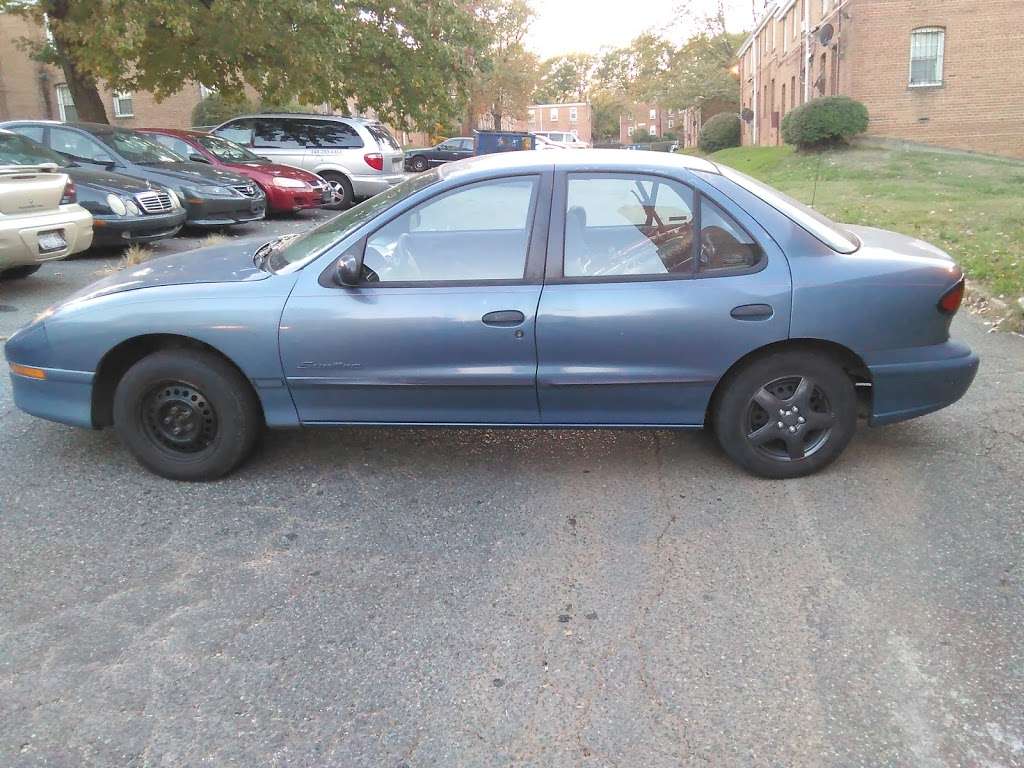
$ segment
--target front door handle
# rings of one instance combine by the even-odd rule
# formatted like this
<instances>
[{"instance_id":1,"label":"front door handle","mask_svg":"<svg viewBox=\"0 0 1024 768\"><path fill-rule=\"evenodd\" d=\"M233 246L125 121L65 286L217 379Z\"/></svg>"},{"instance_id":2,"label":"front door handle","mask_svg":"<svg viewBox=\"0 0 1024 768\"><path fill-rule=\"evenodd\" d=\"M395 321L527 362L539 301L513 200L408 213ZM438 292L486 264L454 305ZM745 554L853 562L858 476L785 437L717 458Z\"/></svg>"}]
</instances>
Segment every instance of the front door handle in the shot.
<instances>
[{"instance_id":1,"label":"front door handle","mask_svg":"<svg viewBox=\"0 0 1024 768\"><path fill-rule=\"evenodd\" d=\"M765 304L749 304L735 307L730 313L733 318L746 321L766 320L771 318L774 313L772 306Z\"/></svg>"},{"instance_id":2,"label":"front door handle","mask_svg":"<svg viewBox=\"0 0 1024 768\"><path fill-rule=\"evenodd\" d=\"M522 324L525 320L525 315L518 310L490 311L482 317L482 322L487 325L501 327L513 327Z\"/></svg>"}]
</instances>

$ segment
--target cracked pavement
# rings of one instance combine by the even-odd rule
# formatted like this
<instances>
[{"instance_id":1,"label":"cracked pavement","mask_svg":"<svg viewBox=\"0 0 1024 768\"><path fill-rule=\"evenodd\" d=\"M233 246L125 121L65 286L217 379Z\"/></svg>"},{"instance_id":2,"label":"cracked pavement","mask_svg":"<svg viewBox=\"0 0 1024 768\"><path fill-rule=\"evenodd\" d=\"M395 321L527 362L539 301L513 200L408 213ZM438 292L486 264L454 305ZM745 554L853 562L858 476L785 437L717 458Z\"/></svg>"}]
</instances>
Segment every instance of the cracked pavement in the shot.
<instances>
[{"instance_id":1,"label":"cracked pavement","mask_svg":"<svg viewBox=\"0 0 1024 768\"><path fill-rule=\"evenodd\" d=\"M270 433L253 461L229 479L203 486L166 482L138 468L109 432L89 432L33 419L14 409L5 375L0 390L0 766L644 766L1024 766L1024 594L1021 558L1024 511L1024 338L992 333L963 313L953 328L983 359L977 382L962 402L935 415L878 430L862 428L839 463L811 479L775 482L751 478L730 465L707 434L664 431L343 430ZM32 279L0 288L0 336L91 278L105 257L51 264ZM304 227L309 216L263 225L249 232Z\"/></svg>"}]
</instances>

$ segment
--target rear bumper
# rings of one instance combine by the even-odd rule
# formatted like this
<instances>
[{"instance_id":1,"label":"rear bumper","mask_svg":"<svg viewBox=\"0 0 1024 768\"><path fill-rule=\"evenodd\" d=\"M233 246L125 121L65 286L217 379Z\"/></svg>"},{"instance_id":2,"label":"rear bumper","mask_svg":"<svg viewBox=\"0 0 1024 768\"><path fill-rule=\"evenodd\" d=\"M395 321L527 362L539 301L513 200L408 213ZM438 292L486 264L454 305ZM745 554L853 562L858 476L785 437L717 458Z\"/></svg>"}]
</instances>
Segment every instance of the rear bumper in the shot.
<instances>
[{"instance_id":1,"label":"rear bumper","mask_svg":"<svg viewBox=\"0 0 1024 768\"><path fill-rule=\"evenodd\" d=\"M76 204L61 206L60 210L50 214L36 216L14 217L0 225L0 270L25 265L29 265L62 258L86 250L91 244L93 236L93 219L90 213ZM61 231L66 243L65 248L50 252L40 252L37 239L42 232Z\"/></svg>"},{"instance_id":2,"label":"rear bumper","mask_svg":"<svg viewBox=\"0 0 1024 768\"><path fill-rule=\"evenodd\" d=\"M175 235L181 228L185 221L186 215L184 209L178 209L169 213L163 214L132 216L121 217L117 216L95 216L93 245L120 245L149 242Z\"/></svg>"},{"instance_id":3,"label":"rear bumper","mask_svg":"<svg viewBox=\"0 0 1024 768\"><path fill-rule=\"evenodd\" d=\"M407 177L405 173L390 173L392 174L366 175L354 175L350 177L355 198L367 198L383 192L401 182Z\"/></svg>"},{"instance_id":4,"label":"rear bumper","mask_svg":"<svg viewBox=\"0 0 1024 768\"><path fill-rule=\"evenodd\" d=\"M872 426L894 423L937 411L956 402L964 395L975 378L979 365L979 358L965 345L950 341L939 345L876 353L865 360L872 378L872 414L869 421Z\"/></svg>"}]
</instances>

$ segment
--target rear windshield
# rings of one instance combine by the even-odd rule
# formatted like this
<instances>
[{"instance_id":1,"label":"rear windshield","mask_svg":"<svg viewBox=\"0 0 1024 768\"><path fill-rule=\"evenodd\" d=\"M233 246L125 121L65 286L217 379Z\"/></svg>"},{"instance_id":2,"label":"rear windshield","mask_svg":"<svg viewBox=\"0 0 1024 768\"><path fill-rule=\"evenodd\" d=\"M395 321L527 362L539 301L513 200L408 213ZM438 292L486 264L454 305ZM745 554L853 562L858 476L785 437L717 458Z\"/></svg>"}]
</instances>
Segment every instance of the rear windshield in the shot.
<instances>
[{"instance_id":1,"label":"rear windshield","mask_svg":"<svg viewBox=\"0 0 1024 768\"><path fill-rule=\"evenodd\" d=\"M400 150L400 146L396 140L388 130L388 129L381 124L377 123L371 123L366 125L368 132L381 144L394 150Z\"/></svg>"},{"instance_id":2,"label":"rear windshield","mask_svg":"<svg viewBox=\"0 0 1024 768\"><path fill-rule=\"evenodd\" d=\"M860 246L860 242L855 236L812 208L747 175L726 166L718 165L722 175L755 195L787 217L834 250L841 253L854 253Z\"/></svg>"},{"instance_id":3,"label":"rear windshield","mask_svg":"<svg viewBox=\"0 0 1024 768\"><path fill-rule=\"evenodd\" d=\"M0 165L21 165L36 166L47 163L52 163L62 167L70 166L71 162L64 157L36 142L25 137L12 133L0 133Z\"/></svg>"}]
</instances>

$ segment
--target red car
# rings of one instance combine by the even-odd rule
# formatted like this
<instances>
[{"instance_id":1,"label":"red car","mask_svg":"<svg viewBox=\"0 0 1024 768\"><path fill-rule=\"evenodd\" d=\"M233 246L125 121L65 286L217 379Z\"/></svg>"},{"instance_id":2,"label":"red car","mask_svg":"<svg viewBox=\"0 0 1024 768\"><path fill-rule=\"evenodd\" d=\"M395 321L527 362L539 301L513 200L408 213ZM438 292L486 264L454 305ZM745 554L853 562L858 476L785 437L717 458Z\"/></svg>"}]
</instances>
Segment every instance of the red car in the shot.
<instances>
[{"instance_id":1,"label":"red car","mask_svg":"<svg viewBox=\"0 0 1024 768\"><path fill-rule=\"evenodd\" d=\"M252 153L247 149L231 141L202 131L163 129L138 129L155 141L189 160L205 163L226 169L248 178L261 187L266 196L269 210L275 212L294 212L299 210L319 207L331 201L330 189L320 176L293 166L273 163Z\"/></svg>"}]
</instances>

